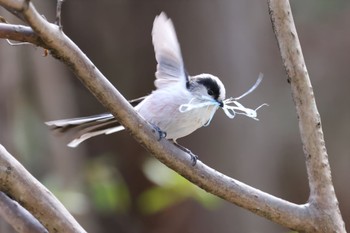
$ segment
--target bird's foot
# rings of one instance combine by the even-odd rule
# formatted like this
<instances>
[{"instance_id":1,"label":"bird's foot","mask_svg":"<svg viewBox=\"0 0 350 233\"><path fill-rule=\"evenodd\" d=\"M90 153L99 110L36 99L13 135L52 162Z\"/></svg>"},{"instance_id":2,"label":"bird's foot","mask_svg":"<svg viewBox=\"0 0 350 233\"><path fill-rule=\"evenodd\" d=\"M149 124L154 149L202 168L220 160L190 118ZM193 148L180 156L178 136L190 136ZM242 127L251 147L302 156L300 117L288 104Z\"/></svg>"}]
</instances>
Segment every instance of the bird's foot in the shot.
<instances>
[{"instance_id":1,"label":"bird's foot","mask_svg":"<svg viewBox=\"0 0 350 233\"><path fill-rule=\"evenodd\" d=\"M192 164L192 166L195 166L197 162L198 158L198 156L194 154L189 150L189 154L191 158Z\"/></svg>"},{"instance_id":2,"label":"bird's foot","mask_svg":"<svg viewBox=\"0 0 350 233\"><path fill-rule=\"evenodd\" d=\"M166 132L161 130L158 126L152 123L149 124L151 124L153 128L153 132L158 132L158 140L159 142L162 138L166 138L167 134Z\"/></svg>"},{"instance_id":3,"label":"bird's foot","mask_svg":"<svg viewBox=\"0 0 350 233\"><path fill-rule=\"evenodd\" d=\"M174 145L178 146L177 147L190 155L192 163L192 166L195 166L197 162L198 158L198 156L192 153L192 151L185 147L181 145L174 141Z\"/></svg>"}]
</instances>

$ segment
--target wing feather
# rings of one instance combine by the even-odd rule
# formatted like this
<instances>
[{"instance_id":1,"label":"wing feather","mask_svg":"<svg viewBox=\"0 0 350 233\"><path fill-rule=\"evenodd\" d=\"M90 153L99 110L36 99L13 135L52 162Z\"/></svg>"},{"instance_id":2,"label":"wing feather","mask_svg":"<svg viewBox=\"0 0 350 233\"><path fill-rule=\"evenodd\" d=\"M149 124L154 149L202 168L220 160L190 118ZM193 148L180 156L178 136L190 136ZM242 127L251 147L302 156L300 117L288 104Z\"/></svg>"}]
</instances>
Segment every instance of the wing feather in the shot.
<instances>
[{"instance_id":1,"label":"wing feather","mask_svg":"<svg viewBox=\"0 0 350 233\"><path fill-rule=\"evenodd\" d=\"M157 63L157 67L155 85L158 88L162 88L180 82L185 86L188 80L187 74L186 74L184 66L180 47L172 21L168 18L163 11L160 15L156 16L153 26L152 35L152 39L154 47Z\"/></svg>"}]
</instances>

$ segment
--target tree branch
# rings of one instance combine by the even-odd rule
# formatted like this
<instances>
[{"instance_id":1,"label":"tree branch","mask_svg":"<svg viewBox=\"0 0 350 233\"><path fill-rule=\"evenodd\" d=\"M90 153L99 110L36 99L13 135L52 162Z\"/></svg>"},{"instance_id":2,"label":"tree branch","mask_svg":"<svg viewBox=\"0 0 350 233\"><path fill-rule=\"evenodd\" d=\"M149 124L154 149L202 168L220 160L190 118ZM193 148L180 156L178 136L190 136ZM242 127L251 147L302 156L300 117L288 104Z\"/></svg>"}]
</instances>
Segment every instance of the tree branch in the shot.
<instances>
[{"instance_id":1,"label":"tree branch","mask_svg":"<svg viewBox=\"0 0 350 233\"><path fill-rule=\"evenodd\" d=\"M13 157L8 153L4 147L0 144L0 190L9 195L18 202L40 221L49 232L56 232L83 233L85 231L75 220L60 202L54 197L52 193L48 190L38 181Z\"/></svg>"},{"instance_id":2,"label":"tree branch","mask_svg":"<svg viewBox=\"0 0 350 233\"><path fill-rule=\"evenodd\" d=\"M30 27L26 26L3 23L0 23L0 38L1 38L18 41L21 42L28 42L41 47L45 47L45 45L42 41Z\"/></svg>"},{"instance_id":3,"label":"tree branch","mask_svg":"<svg viewBox=\"0 0 350 233\"><path fill-rule=\"evenodd\" d=\"M159 160L195 184L209 192L235 204L282 225L292 229L307 232L317 232L318 227L314 211L318 210L319 205L318 198L314 197L317 193L329 194L329 189L320 187L316 185L311 187L310 203L303 205L297 205L273 196L251 187L224 175L198 161L196 167L192 166L188 155L166 140L158 141L158 133L135 112L133 108L74 43L55 25L48 22L38 14L31 2L24 0L20 1L0 0L0 4L5 6L28 23L38 37L43 41L45 48L49 49L52 55L56 57L69 66L79 79L128 131L134 138ZM322 136L322 132L319 119L311 117L313 124L309 125L310 121L300 123L300 128L315 128L306 135L301 131L306 150L311 156L307 157L308 174L312 173L310 182L317 178L318 172L313 170L324 163L326 168L322 169L325 173L323 178L329 188L331 184L329 167L327 167L328 161L323 159L326 155L324 146L315 150L308 150L322 141L317 140L309 144L308 137ZM287 17L279 19L275 18L276 7L286 7L278 5L278 1L270 0L269 5L273 24L282 20L288 19L292 21L290 9ZM299 117L310 117L307 113L311 109L311 115L318 112L315 106L311 108L297 108ZM297 84L297 75L291 76L292 89L300 88ZM311 101L299 96L298 90L293 90L293 95L298 101ZM307 89L303 89L303 94L312 96L311 84L307 83ZM334 192L332 198L327 203L337 207ZM317 158L317 153L321 153L322 158L321 162L310 161ZM289 31L290 35L294 35L294 41L297 36L295 31ZM283 60L288 60L288 56L282 55ZM301 63L304 68L300 70L306 72L305 64ZM301 53L300 44L296 51ZM288 49L286 54L296 50ZM298 67L300 63L292 65ZM307 102L306 106L313 103ZM287 73L292 69L288 68ZM279 27L275 25L275 29ZM279 42L282 50L281 42Z\"/></svg>"},{"instance_id":4,"label":"tree branch","mask_svg":"<svg viewBox=\"0 0 350 233\"><path fill-rule=\"evenodd\" d=\"M315 225L324 232L345 232L345 226L341 216L331 177L331 172L321 124L320 116L318 112L310 79L308 74L294 22L289 2L288 0L269 0L269 10L274 32L276 36L284 65L288 76L288 81L291 85L292 94L298 116L300 133L303 145L309 182L310 192L309 201L311 210L316 210L313 216Z\"/></svg>"},{"instance_id":5,"label":"tree branch","mask_svg":"<svg viewBox=\"0 0 350 233\"><path fill-rule=\"evenodd\" d=\"M16 202L14 201L5 194L2 192L0 192L0 216L6 220L9 224L13 226L16 231L20 233L34 233L32 232L41 233L48 233L48 231L42 226L38 220L33 217L29 212Z\"/></svg>"}]
</instances>

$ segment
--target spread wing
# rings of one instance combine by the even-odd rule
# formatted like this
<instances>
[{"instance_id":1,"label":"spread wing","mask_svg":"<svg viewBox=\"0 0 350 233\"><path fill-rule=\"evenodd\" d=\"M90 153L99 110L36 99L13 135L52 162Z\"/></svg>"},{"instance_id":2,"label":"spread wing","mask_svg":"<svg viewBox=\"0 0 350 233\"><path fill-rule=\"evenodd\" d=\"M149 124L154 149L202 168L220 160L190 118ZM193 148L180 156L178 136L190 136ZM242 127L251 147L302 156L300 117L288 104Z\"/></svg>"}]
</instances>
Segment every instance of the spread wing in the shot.
<instances>
[{"instance_id":1,"label":"spread wing","mask_svg":"<svg viewBox=\"0 0 350 233\"><path fill-rule=\"evenodd\" d=\"M172 21L168 18L163 11L160 15L156 16L153 24L152 37L157 63L157 67L155 85L158 88L162 88L179 82L183 83L184 87L188 81L188 76L185 70L181 53L180 47Z\"/></svg>"}]
</instances>

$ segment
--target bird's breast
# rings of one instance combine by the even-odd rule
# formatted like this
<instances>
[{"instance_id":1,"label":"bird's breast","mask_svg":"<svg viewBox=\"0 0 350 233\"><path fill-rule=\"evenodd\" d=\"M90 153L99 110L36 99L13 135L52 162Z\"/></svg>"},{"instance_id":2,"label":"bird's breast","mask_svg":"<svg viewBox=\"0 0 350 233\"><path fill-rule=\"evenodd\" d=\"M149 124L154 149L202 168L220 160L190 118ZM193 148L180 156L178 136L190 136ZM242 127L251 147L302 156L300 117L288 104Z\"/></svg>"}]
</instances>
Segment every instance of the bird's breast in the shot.
<instances>
[{"instance_id":1,"label":"bird's breast","mask_svg":"<svg viewBox=\"0 0 350 233\"><path fill-rule=\"evenodd\" d=\"M189 111L183 112L179 112L179 107L183 104L188 104L192 97L189 93L186 92L178 94L169 92L163 93L158 90L155 91L142 102L136 109L143 118L149 122L156 125L167 134L167 139L175 139L187 136L208 122L214 110L218 106L207 106L200 108L195 108Z\"/></svg>"}]
</instances>

